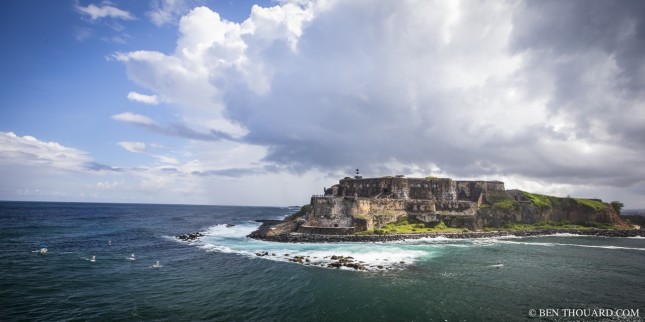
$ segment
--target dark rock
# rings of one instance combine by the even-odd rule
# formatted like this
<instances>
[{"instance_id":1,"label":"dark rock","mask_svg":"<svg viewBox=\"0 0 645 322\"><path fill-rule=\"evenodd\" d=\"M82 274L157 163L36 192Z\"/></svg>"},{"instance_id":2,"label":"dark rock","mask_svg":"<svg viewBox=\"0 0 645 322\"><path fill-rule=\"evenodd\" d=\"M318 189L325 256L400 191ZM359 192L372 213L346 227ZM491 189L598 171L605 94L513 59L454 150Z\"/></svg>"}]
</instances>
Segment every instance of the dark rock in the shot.
<instances>
[{"instance_id":1,"label":"dark rock","mask_svg":"<svg viewBox=\"0 0 645 322\"><path fill-rule=\"evenodd\" d=\"M204 234L200 232L195 232L197 233L190 233L176 236L177 239L184 241L192 241L204 236Z\"/></svg>"},{"instance_id":2,"label":"dark rock","mask_svg":"<svg viewBox=\"0 0 645 322\"><path fill-rule=\"evenodd\" d=\"M561 233L566 233L593 236L618 237L628 237L645 236L645 230L607 230L599 229L589 230L567 229L540 229L542 230L522 231L503 231L481 232L437 233L401 234L379 235L324 235L291 233L268 237L256 238L258 239L276 242L295 243L327 243L350 242L383 242L400 241L408 239L417 239L427 237L442 237L458 239L488 238L506 236L521 236L519 237L546 235ZM338 260L341 256L334 255L331 260ZM289 257L289 254L284 255Z\"/></svg>"}]
</instances>

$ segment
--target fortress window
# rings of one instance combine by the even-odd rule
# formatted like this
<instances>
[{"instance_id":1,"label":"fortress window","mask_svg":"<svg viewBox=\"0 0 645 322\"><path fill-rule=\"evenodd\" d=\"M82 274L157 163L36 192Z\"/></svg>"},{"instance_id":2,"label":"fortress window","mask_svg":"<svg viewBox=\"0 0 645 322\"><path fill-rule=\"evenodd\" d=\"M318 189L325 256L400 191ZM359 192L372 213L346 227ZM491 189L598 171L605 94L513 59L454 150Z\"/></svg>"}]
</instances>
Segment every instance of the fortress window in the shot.
<instances>
[{"instance_id":1,"label":"fortress window","mask_svg":"<svg viewBox=\"0 0 645 322\"><path fill-rule=\"evenodd\" d=\"M383 193L389 193L389 189L385 188L383 188Z\"/></svg>"}]
</instances>

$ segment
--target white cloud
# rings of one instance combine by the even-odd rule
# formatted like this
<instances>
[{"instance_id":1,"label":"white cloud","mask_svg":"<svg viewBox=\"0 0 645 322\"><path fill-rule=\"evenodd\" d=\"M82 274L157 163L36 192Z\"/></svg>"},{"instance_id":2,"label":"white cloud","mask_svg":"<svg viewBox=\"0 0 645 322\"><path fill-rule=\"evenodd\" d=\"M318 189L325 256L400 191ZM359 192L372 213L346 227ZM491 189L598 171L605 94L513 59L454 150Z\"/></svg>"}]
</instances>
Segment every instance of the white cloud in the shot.
<instances>
[{"instance_id":1,"label":"white cloud","mask_svg":"<svg viewBox=\"0 0 645 322\"><path fill-rule=\"evenodd\" d=\"M119 121L133 123L143 125L154 125L158 124L151 119L147 117L142 115L129 112L125 112L123 113L117 114L112 116L112 118Z\"/></svg>"},{"instance_id":2,"label":"white cloud","mask_svg":"<svg viewBox=\"0 0 645 322\"><path fill-rule=\"evenodd\" d=\"M118 181L114 180L115 181L100 181L98 182L93 186L90 187L97 190L112 190L117 188L121 186L123 186L124 182L123 180Z\"/></svg>"},{"instance_id":3,"label":"white cloud","mask_svg":"<svg viewBox=\"0 0 645 322\"><path fill-rule=\"evenodd\" d=\"M142 94L132 91L130 91L127 96L128 99L132 101L138 102L151 105L155 105L159 104L159 100L157 96L155 95L148 95Z\"/></svg>"},{"instance_id":4,"label":"white cloud","mask_svg":"<svg viewBox=\"0 0 645 322\"><path fill-rule=\"evenodd\" d=\"M125 149L125 150L136 153L141 153L146 152L146 144L142 142L132 142L126 141L124 142L118 142L118 145Z\"/></svg>"},{"instance_id":5,"label":"white cloud","mask_svg":"<svg viewBox=\"0 0 645 322\"><path fill-rule=\"evenodd\" d=\"M117 144L126 150L131 152L138 153L143 153L155 158L159 163L167 164L176 165L180 163L177 158L168 156L150 153L147 148L149 147L153 149L158 149L162 147L157 144L151 144L147 145L146 143L142 142L125 141L123 142L118 142Z\"/></svg>"},{"instance_id":6,"label":"white cloud","mask_svg":"<svg viewBox=\"0 0 645 322\"><path fill-rule=\"evenodd\" d=\"M154 156L159 162L167 164L176 165L180 163L176 158L162 155L154 155Z\"/></svg>"},{"instance_id":7,"label":"white cloud","mask_svg":"<svg viewBox=\"0 0 645 322\"><path fill-rule=\"evenodd\" d=\"M93 160L84 152L74 148L67 147L55 142L47 142L41 141L31 136L18 136L12 132L0 132L0 165L5 166L41 167L45 170L68 171L81 171L86 168L86 164Z\"/></svg>"},{"instance_id":8,"label":"white cloud","mask_svg":"<svg viewBox=\"0 0 645 322\"><path fill-rule=\"evenodd\" d=\"M89 4L88 6L83 6L77 5L76 8L78 11L88 16L92 20L99 20L103 18L109 18L127 20L134 20L135 16L129 12L115 7L106 5L100 7L93 4Z\"/></svg>"}]
</instances>

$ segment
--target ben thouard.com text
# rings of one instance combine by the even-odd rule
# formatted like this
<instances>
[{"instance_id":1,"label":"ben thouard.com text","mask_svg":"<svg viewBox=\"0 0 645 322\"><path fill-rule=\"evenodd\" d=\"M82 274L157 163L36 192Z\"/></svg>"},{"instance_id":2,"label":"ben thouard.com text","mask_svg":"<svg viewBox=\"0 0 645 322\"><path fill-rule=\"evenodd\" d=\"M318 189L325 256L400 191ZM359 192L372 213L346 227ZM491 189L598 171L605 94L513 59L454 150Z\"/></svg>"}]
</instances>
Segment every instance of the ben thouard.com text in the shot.
<instances>
[{"instance_id":1,"label":"ben thouard.com text","mask_svg":"<svg viewBox=\"0 0 645 322\"><path fill-rule=\"evenodd\" d=\"M529 316L534 317L572 317L576 318L587 317L639 317L639 309L604 309L600 308L586 309L579 309L566 308L562 309L533 309L529 310Z\"/></svg>"}]
</instances>

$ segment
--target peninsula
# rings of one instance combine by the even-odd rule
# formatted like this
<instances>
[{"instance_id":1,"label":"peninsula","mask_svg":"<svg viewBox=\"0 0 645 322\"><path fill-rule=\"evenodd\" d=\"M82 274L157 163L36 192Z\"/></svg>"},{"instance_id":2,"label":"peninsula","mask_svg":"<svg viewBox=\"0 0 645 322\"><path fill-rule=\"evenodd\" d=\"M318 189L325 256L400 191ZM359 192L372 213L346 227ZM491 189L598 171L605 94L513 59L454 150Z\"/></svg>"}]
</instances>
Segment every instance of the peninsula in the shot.
<instances>
[{"instance_id":1,"label":"peninsula","mask_svg":"<svg viewBox=\"0 0 645 322\"><path fill-rule=\"evenodd\" d=\"M594 235L628 236L640 235L643 231L630 229L631 225L619 216L621 204L617 202L607 203L599 199L565 198L536 194L518 190L506 190L503 181L465 181L434 177L418 178L408 178L401 175L376 178L365 178L358 176L341 179L339 183L324 189L324 195L312 195L310 203L282 221L266 221L248 237L260 239L291 242L324 241L382 241L429 236L440 234L448 237L459 238L486 237L511 234L518 235L531 235L564 232Z\"/></svg>"}]
</instances>

